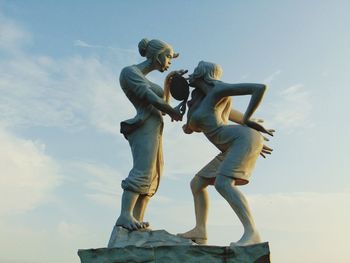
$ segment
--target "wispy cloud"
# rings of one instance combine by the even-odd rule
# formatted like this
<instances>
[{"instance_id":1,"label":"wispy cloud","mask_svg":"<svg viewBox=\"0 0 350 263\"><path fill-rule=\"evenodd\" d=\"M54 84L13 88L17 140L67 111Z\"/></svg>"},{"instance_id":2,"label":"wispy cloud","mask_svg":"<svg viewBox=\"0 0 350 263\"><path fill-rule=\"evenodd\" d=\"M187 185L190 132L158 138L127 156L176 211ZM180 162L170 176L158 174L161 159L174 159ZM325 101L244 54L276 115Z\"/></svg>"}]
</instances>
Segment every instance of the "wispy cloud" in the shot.
<instances>
[{"instance_id":1,"label":"wispy cloud","mask_svg":"<svg viewBox=\"0 0 350 263\"><path fill-rule=\"evenodd\" d=\"M118 52L127 53L130 57L130 55L134 55L138 54L137 51L137 49L132 49L124 48L109 46L100 45L96 44L92 44L88 43L85 41L77 39L73 43L74 46L84 48L92 48L103 49L107 49L111 51Z\"/></svg>"},{"instance_id":2,"label":"wispy cloud","mask_svg":"<svg viewBox=\"0 0 350 263\"><path fill-rule=\"evenodd\" d=\"M312 101L311 96L309 92L303 84L296 84L280 92L280 100L275 103L274 110L273 119L274 125L290 132L292 132L301 127L305 128L313 125L310 117L312 110Z\"/></svg>"},{"instance_id":3,"label":"wispy cloud","mask_svg":"<svg viewBox=\"0 0 350 263\"><path fill-rule=\"evenodd\" d=\"M70 240L75 238L78 236L80 236L85 233L85 230L83 226L65 221L60 221L57 227L57 231L59 235L61 235L64 240Z\"/></svg>"},{"instance_id":4,"label":"wispy cloud","mask_svg":"<svg viewBox=\"0 0 350 263\"><path fill-rule=\"evenodd\" d=\"M104 205L115 208L120 204L118 198L120 198L122 191L120 184L123 177L118 171L118 169L110 167L108 165L92 163L85 162L79 161L81 162L75 162L69 165L71 167L80 172L80 174L85 175L81 179L85 189L85 193L86 197L95 202L99 204Z\"/></svg>"},{"instance_id":5,"label":"wispy cloud","mask_svg":"<svg viewBox=\"0 0 350 263\"><path fill-rule=\"evenodd\" d=\"M117 73L122 66L113 65L106 61L102 62L97 56L82 57L76 56L57 59L44 55L35 56L24 52L9 53L7 48L15 41L20 46L25 44L27 40L27 33L14 25L7 23L1 25L2 35L8 32L12 32L12 36L1 37L0 51L7 52L8 56L0 61L0 90L2 95L0 99L0 120L8 126L21 127L31 127L35 126L58 127L72 130L84 128L90 125L99 130L111 133L119 133L118 123L123 119L134 115L131 104L125 98L118 86ZM90 46L84 42L79 41L80 45Z\"/></svg>"},{"instance_id":6,"label":"wispy cloud","mask_svg":"<svg viewBox=\"0 0 350 263\"><path fill-rule=\"evenodd\" d=\"M164 141L165 163L164 177L165 176L173 180L188 179L188 176L194 176L201 168L215 157L220 151L201 133L194 133L190 135L183 133L181 126L183 125L178 122L171 122L168 117L165 118ZM183 176L187 174L187 178Z\"/></svg>"},{"instance_id":7,"label":"wispy cloud","mask_svg":"<svg viewBox=\"0 0 350 263\"><path fill-rule=\"evenodd\" d=\"M0 12L0 52L5 52L3 51L9 52L11 53L16 52L24 45L30 43L32 39L32 37L30 33L24 30L13 21L3 16Z\"/></svg>"},{"instance_id":8,"label":"wispy cloud","mask_svg":"<svg viewBox=\"0 0 350 263\"><path fill-rule=\"evenodd\" d=\"M82 47L88 48L95 47L102 47L100 46L91 45L85 42L86 41L79 40L75 40L73 44L75 45L73 46Z\"/></svg>"},{"instance_id":9,"label":"wispy cloud","mask_svg":"<svg viewBox=\"0 0 350 263\"><path fill-rule=\"evenodd\" d=\"M58 185L61 180L57 163L49 156L45 153L43 144L16 137L4 129L0 127L0 143L1 147L0 152L0 191L1 195L0 202L0 216L5 215L11 215L28 211L48 201L53 198L52 193L53 189Z\"/></svg>"},{"instance_id":10,"label":"wispy cloud","mask_svg":"<svg viewBox=\"0 0 350 263\"><path fill-rule=\"evenodd\" d=\"M268 85L272 83L281 73L281 70L277 70L263 80L263 83L268 84Z\"/></svg>"}]
</instances>

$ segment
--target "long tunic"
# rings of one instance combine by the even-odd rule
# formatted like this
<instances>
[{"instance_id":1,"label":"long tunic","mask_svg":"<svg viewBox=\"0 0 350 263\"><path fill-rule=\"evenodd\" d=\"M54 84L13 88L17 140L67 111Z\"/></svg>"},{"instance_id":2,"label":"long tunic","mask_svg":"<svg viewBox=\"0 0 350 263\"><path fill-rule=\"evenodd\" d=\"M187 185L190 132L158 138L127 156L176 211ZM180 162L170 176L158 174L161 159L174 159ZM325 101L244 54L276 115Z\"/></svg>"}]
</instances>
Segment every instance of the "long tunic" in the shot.
<instances>
[{"instance_id":1,"label":"long tunic","mask_svg":"<svg viewBox=\"0 0 350 263\"><path fill-rule=\"evenodd\" d=\"M162 139L163 121L161 112L149 103L145 98L147 93L151 92L163 99L163 91L161 87L145 78L141 71L135 65L124 68L121 72L120 77L120 84L124 92L135 108L137 113L135 117L121 122L121 132L129 142L131 149L133 160L133 166L127 178L123 180L121 185L123 189L141 194L152 196L157 190L162 172L163 166Z\"/></svg>"},{"instance_id":2,"label":"long tunic","mask_svg":"<svg viewBox=\"0 0 350 263\"><path fill-rule=\"evenodd\" d=\"M211 91L207 94L189 117L188 123L192 130L204 133L207 138L222 152L197 173L197 175L206 178L215 179L216 176L227 176L235 179L237 185L247 184L263 145L262 137L259 132L247 127L239 125L228 125L230 109L231 109L231 97L219 97L217 92L222 92L225 86L214 86Z\"/></svg>"}]
</instances>

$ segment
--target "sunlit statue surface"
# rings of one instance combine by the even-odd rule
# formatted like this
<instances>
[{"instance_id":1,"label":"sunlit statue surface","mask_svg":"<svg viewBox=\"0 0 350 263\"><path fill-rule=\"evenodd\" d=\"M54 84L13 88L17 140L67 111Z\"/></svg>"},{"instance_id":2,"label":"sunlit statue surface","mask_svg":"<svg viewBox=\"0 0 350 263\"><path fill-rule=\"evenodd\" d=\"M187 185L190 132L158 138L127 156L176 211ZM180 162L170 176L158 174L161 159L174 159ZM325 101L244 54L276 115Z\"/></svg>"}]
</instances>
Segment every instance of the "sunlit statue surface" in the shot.
<instances>
[{"instance_id":1,"label":"sunlit statue surface","mask_svg":"<svg viewBox=\"0 0 350 263\"><path fill-rule=\"evenodd\" d=\"M149 227L149 223L143 221L146 208L150 198L157 190L162 172L163 166L162 141L163 121L162 114L168 114L173 120L178 121L182 119L182 114L178 108L172 108L166 101L169 97L160 86L147 79L146 75L152 71L157 70L164 73L169 68L172 59L178 56L170 45L162 41L154 39L152 40L142 39L138 45L141 56L146 57L146 60L139 64L126 67L121 71L120 78L120 86L129 100L135 108L137 113L135 117L121 122L121 132L128 141L131 149L133 161L133 166L129 174L122 182L123 193L121 204L121 212L119 217L116 222L116 226L120 226L130 230L136 230ZM167 84L174 72L168 75L165 82Z\"/></svg>"},{"instance_id":2,"label":"sunlit statue surface","mask_svg":"<svg viewBox=\"0 0 350 263\"><path fill-rule=\"evenodd\" d=\"M213 63L201 61L189 77L189 84L194 88L187 115L187 122L183 127L184 133L201 132L220 150L219 154L195 175L191 182L191 188L194 200L196 224L193 229L178 236L191 239L198 244L207 244L207 230L206 226L209 206L208 194L206 188L210 185L214 185L216 189L232 208L243 225L245 234L236 242L230 245L249 245L262 242L254 222L247 200L236 185L243 185L248 183L257 158L261 155L270 154L272 149L263 144L264 138L261 133L273 135L274 130L264 128L261 124L262 120L255 120L250 118L259 106L267 87L262 84L230 84L220 81L222 70L220 66ZM244 114L231 108L231 96L239 96L242 95L252 95L249 104ZM230 120L240 125L227 124Z\"/></svg>"}]
</instances>

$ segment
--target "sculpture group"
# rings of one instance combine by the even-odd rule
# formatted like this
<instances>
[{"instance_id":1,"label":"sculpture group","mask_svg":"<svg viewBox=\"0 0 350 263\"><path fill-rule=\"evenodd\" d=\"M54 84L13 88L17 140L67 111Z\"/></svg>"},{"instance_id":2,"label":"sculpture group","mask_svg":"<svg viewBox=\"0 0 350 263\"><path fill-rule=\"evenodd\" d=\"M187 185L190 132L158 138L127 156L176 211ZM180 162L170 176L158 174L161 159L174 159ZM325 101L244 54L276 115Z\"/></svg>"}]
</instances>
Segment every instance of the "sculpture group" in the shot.
<instances>
[{"instance_id":1,"label":"sculpture group","mask_svg":"<svg viewBox=\"0 0 350 263\"><path fill-rule=\"evenodd\" d=\"M166 76L163 88L147 79L146 75L152 71L166 72L171 64L171 60L179 56L170 45L157 39L150 40L142 39L139 44L140 55L146 58L142 63L125 67L120 73L120 86L129 100L135 108L137 113L135 117L121 122L121 132L128 141L131 149L133 160L133 166L129 174L121 183L123 190L120 215L115 224L132 231L145 229L149 227L149 223L144 221L145 210L151 197L155 194L158 188L163 166L162 142L163 120L163 115L169 115L172 120L181 122L188 105L187 122L181 127L185 133L202 132L208 140L218 148L219 154L197 173L190 183L194 201L196 225L192 230L177 235L190 239L199 244L206 244L207 236L208 194L206 188L210 185L214 185L219 194L229 203L243 225L244 231L243 235L234 245L247 245L260 243L261 239L257 230L247 201L243 194L239 191L238 186L248 183L257 158L271 153L272 149L264 144L264 139L268 140L261 134L273 135L274 130L265 128L262 124L262 120L251 119L253 114L261 102L267 87L263 84L246 83L242 84L231 84L220 81L222 70L219 64L201 61L191 74L185 78L186 70L173 71ZM251 95L250 101L244 114L231 108L231 96ZM180 94L188 94L188 87L193 88L190 102L184 97L184 101L174 108L169 105L170 95L175 93L174 89L179 89ZM175 78L180 79L180 86L175 83Z\"/></svg>"}]
</instances>

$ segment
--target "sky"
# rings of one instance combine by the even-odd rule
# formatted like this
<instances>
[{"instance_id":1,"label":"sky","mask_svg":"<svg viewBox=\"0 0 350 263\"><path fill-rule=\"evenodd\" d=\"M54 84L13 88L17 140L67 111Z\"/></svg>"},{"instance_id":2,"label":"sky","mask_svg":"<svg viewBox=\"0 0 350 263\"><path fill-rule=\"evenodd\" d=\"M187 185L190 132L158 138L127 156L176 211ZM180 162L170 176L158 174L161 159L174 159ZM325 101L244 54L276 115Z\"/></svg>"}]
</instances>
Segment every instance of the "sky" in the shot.
<instances>
[{"instance_id":1,"label":"sky","mask_svg":"<svg viewBox=\"0 0 350 263\"><path fill-rule=\"evenodd\" d=\"M347 159L350 146L347 102L350 94L347 78L350 67L349 1L303 1L224 1L195 0L163 1L82 1L0 0L0 263L43 263L80 262L76 250L105 247L116 219L120 212L121 180L126 177L132 165L131 153L127 142L119 132L120 121L133 117L136 112L119 87L118 76L123 67L141 62L143 58L138 54L137 45L142 38L161 39L171 44L180 56L172 62L172 70L187 69L191 72L201 59L220 64L224 71L222 80L229 83L252 82L268 84L269 88L263 102L254 116L264 119L267 127L276 129L275 136L267 144L275 150L267 159L259 158L250 183L240 188L249 200L256 223L263 240L269 242L272 261L285 263L334 262L341 263L350 262L348 250L348 237L350 233L350 163ZM188 230L194 225L193 201L189 185L191 178L218 153L202 134L187 135L182 132L181 123L173 123L165 116L164 143L165 168L159 191L152 199L145 217L151 224L152 229L164 229L174 234ZM208 224L209 244L226 246L242 236L242 228L234 213L214 188L209 189L211 204ZM244 112L249 101L249 96L233 98L233 107ZM159 72L152 72L148 78L161 86L166 75Z\"/></svg>"}]
</instances>

